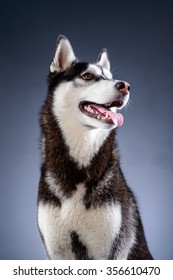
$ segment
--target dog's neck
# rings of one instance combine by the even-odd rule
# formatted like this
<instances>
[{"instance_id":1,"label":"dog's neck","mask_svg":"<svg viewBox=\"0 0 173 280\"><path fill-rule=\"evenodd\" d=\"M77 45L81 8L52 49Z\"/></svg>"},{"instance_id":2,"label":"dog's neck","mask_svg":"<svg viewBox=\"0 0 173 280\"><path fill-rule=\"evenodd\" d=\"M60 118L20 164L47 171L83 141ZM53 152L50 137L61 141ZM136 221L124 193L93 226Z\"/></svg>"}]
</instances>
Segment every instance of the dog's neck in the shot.
<instances>
[{"instance_id":1,"label":"dog's neck","mask_svg":"<svg viewBox=\"0 0 173 280\"><path fill-rule=\"evenodd\" d=\"M47 168L53 170L56 174L57 169L61 169L62 161L65 168L70 169L75 168L75 170L81 170L93 168L95 164L95 159L98 163L99 161L97 173L101 174L103 170L109 163L110 159L114 153L113 151L115 147L115 129L110 130L108 129L96 128L85 126L73 121L73 118L69 123L69 119L65 118L64 117L63 122L57 121L54 115L53 115L49 106L50 104L47 102L43 107L41 115L41 124L43 136L42 147L42 153L43 155L42 159Z\"/></svg>"},{"instance_id":2,"label":"dog's neck","mask_svg":"<svg viewBox=\"0 0 173 280\"><path fill-rule=\"evenodd\" d=\"M63 135L66 143L69 149L69 153L72 158L77 162L79 167L87 167L91 162L94 157L99 151L100 147L101 147L108 137L111 131L111 130L99 128L92 128L88 126L83 126L79 127L74 125L69 127L67 128L69 129L63 130Z\"/></svg>"}]
</instances>

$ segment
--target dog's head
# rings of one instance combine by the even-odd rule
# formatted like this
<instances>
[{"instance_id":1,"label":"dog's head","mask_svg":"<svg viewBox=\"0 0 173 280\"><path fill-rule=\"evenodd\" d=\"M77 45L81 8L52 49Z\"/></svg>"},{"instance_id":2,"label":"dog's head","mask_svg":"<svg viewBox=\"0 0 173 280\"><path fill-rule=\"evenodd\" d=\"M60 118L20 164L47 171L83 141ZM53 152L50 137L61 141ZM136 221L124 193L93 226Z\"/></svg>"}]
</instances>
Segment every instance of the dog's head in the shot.
<instances>
[{"instance_id":1,"label":"dog's head","mask_svg":"<svg viewBox=\"0 0 173 280\"><path fill-rule=\"evenodd\" d=\"M65 122L69 121L69 125L73 124L97 128L111 129L122 125L123 121L123 116L119 113L117 111L125 106L129 98L129 91L130 87L127 82L113 79L110 70L110 64L106 49L103 49L99 55L96 63L91 64L91 63L78 62L68 39L61 35L58 39L56 51L50 66L49 85L49 89L53 95L53 112L59 123Z\"/></svg>"}]
</instances>

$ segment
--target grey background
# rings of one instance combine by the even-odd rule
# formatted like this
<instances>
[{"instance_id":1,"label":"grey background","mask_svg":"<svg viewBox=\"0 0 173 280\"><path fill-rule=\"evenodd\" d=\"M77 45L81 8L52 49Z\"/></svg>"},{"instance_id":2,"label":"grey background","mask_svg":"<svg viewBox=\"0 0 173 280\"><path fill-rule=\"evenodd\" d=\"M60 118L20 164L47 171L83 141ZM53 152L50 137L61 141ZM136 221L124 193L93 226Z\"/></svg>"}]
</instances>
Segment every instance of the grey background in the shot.
<instances>
[{"instance_id":1,"label":"grey background","mask_svg":"<svg viewBox=\"0 0 173 280\"><path fill-rule=\"evenodd\" d=\"M0 72L0 98L1 102L0 119L1 126L0 145L1 174L0 195L0 259L45 259L44 251L40 241L36 225L36 204L40 162L38 114L46 94L46 78L50 60L54 51L56 39L59 34L64 34L69 38L78 57L84 60L94 61L102 48L107 47L115 78L127 80L132 86L130 106L124 110L125 123L118 131L118 141L121 154L122 167L128 183L136 193L143 222L149 246L155 259L173 259L173 183L173 152L172 145L173 141L172 124L173 116L172 112L173 96L172 82L173 74L173 1L108 1L57 1L7 1L1 1L0 18L0 49Z\"/></svg>"}]
</instances>

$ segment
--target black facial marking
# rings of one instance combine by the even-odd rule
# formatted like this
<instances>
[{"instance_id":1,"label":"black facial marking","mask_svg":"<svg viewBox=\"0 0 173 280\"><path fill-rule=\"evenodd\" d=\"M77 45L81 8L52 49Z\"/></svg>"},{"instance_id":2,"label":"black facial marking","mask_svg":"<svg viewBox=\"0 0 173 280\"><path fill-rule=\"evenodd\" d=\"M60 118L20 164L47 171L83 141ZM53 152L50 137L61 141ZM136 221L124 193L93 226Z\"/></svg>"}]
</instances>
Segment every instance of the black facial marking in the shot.
<instances>
[{"instance_id":1,"label":"black facial marking","mask_svg":"<svg viewBox=\"0 0 173 280\"><path fill-rule=\"evenodd\" d=\"M72 80L77 77L83 72L87 69L88 65L88 63L82 62L84 63L79 62L75 64L64 73L63 78L64 81L68 81Z\"/></svg>"},{"instance_id":2,"label":"black facial marking","mask_svg":"<svg viewBox=\"0 0 173 280\"><path fill-rule=\"evenodd\" d=\"M75 79L76 77L80 76L80 74L86 70L88 66L88 63L82 62L77 62L73 64L72 65L69 69L68 69L65 71L57 73L57 72L52 73L50 72L48 76L49 91L51 91L52 92L60 82L67 81L71 81Z\"/></svg>"},{"instance_id":3,"label":"black facial marking","mask_svg":"<svg viewBox=\"0 0 173 280\"><path fill-rule=\"evenodd\" d=\"M90 259L88 255L87 249L85 245L83 245L83 244L80 240L78 235L74 230L71 234L71 239L72 251L75 255L75 259L78 260L86 260Z\"/></svg>"}]
</instances>

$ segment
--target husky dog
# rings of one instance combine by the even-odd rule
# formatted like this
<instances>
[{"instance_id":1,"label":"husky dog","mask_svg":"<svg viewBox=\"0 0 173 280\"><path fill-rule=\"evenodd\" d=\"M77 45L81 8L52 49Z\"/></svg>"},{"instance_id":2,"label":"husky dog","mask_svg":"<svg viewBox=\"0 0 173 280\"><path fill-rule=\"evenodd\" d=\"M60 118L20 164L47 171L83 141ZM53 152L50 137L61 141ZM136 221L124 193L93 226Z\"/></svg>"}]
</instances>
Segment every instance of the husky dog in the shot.
<instances>
[{"instance_id":1,"label":"husky dog","mask_svg":"<svg viewBox=\"0 0 173 280\"><path fill-rule=\"evenodd\" d=\"M78 62L69 41L66 37L60 36L57 43L57 48L50 66L50 72L48 78L48 95L42 108L40 120L42 142L42 162L38 198L38 225L40 233L48 258L61 260L112 259L152 259L145 237L143 228L134 195L127 185L120 167L119 158L115 143L116 135L116 127L120 127L123 123L123 115L116 112L128 103L130 86L127 82L113 79L110 70L110 64L106 49L103 49L95 63Z\"/></svg>"}]
</instances>

